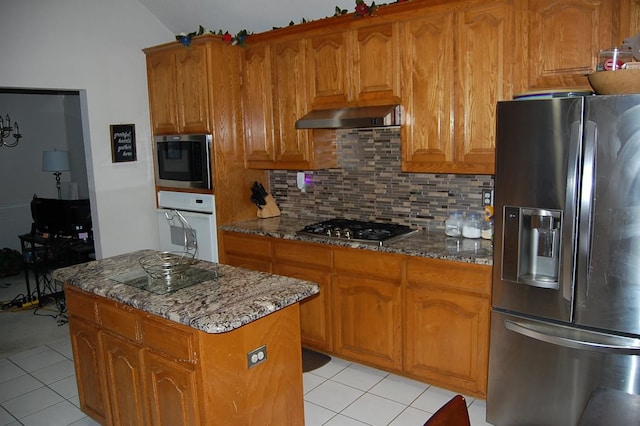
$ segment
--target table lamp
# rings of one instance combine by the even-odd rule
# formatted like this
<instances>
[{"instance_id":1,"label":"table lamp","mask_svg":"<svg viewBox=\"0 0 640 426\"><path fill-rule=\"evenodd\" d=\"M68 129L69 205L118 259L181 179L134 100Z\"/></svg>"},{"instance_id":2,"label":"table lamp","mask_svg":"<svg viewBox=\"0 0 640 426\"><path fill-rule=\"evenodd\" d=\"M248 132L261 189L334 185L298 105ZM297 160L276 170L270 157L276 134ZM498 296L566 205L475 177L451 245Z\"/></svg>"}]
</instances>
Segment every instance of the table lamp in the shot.
<instances>
[{"instance_id":1,"label":"table lamp","mask_svg":"<svg viewBox=\"0 0 640 426\"><path fill-rule=\"evenodd\" d=\"M70 170L68 151L58 151L56 150L52 151L43 151L43 164L42 171L53 172L56 178L56 185L58 193L58 199L61 199L61 187L60 176L62 172Z\"/></svg>"}]
</instances>

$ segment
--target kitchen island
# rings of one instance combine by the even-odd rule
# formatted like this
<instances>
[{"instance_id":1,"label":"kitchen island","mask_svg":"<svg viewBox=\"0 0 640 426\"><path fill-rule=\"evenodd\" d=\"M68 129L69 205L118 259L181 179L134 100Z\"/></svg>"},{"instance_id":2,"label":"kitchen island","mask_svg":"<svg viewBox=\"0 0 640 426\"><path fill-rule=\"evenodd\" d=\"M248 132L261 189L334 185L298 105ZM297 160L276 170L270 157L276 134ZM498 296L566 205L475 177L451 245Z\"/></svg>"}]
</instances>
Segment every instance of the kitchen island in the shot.
<instances>
[{"instance_id":1,"label":"kitchen island","mask_svg":"<svg viewBox=\"0 0 640 426\"><path fill-rule=\"evenodd\" d=\"M312 282L201 261L192 266L204 274L202 282L165 294L157 294L123 282L121 278L140 272L139 259L155 252L148 250L136 252L56 270L52 278L64 283L81 409L101 424L206 424L219 425L286 424L295 425L304 424L300 327L298 302L318 292L318 285Z\"/></svg>"}]
</instances>

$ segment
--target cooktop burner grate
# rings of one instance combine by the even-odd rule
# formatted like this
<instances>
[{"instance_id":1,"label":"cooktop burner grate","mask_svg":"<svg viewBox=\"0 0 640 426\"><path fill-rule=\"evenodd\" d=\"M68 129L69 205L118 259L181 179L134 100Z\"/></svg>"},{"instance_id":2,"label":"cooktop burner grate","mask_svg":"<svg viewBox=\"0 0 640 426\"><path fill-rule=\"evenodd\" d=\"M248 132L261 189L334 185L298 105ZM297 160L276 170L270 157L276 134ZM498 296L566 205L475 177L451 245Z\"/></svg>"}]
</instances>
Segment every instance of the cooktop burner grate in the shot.
<instances>
[{"instance_id":1,"label":"cooktop burner grate","mask_svg":"<svg viewBox=\"0 0 640 426\"><path fill-rule=\"evenodd\" d=\"M337 218L305 226L306 227L297 233L303 235L333 239L348 240L356 242L361 242L382 245L417 232L417 231L407 226L389 223L370 222Z\"/></svg>"}]
</instances>

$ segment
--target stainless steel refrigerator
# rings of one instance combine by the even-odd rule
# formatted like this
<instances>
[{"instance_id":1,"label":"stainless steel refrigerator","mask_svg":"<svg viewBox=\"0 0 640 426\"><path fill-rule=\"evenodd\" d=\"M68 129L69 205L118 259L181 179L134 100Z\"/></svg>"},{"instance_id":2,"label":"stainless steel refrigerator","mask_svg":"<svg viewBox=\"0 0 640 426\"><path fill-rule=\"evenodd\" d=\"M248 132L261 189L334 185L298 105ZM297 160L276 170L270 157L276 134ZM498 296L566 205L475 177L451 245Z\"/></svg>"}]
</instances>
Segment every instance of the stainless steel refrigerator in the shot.
<instances>
[{"instance_id":1,"label":"stainless steel refrigerator","mask_svg":"<svg viewBox=\"0 0 640 426\"><path fill-rule=\"evenodd\" d=\"M640 95L575 97L498 102L496 142L494 273L493 283L487 421L495 425L563 425L587 424L598 416L623 415L634 412L631 404L640 405L640 228ZM631 424L640 424L637 416Z\"/></svg>"}]
</instances>

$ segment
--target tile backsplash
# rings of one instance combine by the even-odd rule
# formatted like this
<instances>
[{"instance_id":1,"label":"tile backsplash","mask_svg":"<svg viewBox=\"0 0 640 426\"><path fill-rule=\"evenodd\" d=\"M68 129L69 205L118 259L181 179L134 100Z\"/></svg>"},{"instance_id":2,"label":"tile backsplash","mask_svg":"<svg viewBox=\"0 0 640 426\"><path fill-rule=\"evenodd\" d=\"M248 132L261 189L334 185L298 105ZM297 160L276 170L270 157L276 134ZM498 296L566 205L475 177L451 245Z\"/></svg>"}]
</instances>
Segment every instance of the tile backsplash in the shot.
<instances>
[{"instance_id":1,"label":"tile backsplash","mask_svg":"<svg viewBox=\"0 0 640 426\"><path fill-rule=\"evenodd\" d=\"M305 193L296 188L297 171L274 170L269 173L271 191L283 215L312 220L323 220L336 217L344 217L349 219L387 221L424 229L443 229L445 221L450 211L483 212L481 192L483 188L493 188L493 175L468 175L405 173L401 171L401 153L400 132L398 128L339 131L337 138L338 169L305 171L309 183Z\"/></svg>"}]
</instances>

